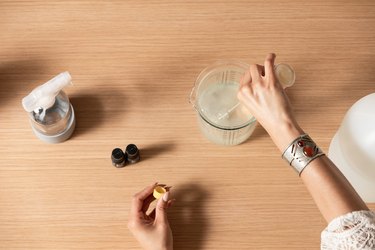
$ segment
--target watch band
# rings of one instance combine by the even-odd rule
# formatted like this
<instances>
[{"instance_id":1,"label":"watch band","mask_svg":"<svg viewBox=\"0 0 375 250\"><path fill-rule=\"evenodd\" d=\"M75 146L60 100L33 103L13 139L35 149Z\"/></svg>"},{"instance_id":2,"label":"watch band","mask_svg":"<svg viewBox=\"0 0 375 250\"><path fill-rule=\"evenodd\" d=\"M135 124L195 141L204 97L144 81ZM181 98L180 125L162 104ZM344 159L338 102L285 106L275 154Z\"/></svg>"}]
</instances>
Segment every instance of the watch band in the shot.
<instances>
[{"instance_id":1,"label":"watch band","mask_svg":"<svg viewBox=\"0 0 375 250\"><path fill-rule=\"evenodd\" d=\"M325 154L321 150L315 143L307 134L303 134L296 138L287 148L282 154L282 158L286 160L290 166L292 166L299 175L300 176L305 167L313 160Z\"/></svg>"}]
</instances>

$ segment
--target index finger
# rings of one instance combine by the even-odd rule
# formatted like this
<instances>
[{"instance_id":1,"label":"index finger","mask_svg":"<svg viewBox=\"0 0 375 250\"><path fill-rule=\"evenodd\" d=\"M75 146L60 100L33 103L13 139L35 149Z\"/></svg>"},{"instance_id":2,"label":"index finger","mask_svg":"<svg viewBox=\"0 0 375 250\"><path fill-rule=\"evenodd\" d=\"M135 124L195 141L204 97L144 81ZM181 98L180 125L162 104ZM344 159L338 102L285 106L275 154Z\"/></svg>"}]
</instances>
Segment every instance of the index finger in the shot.
<instances>
[{"instance_id":1,"label":"index finger","mask_svg":"<svg viewBox=\"0 0 375 250\"><path fill-rule=\"evenodd\" d=\"M133 196L132 205L132 212L141 212L143 207L144 200L153 193L153 191L157 183L155 183L147 187L141 191L137 193Z\"/></svg>"},{"instance_id":2,"label":"index finger","mask_svg":"<svg viewBox=\"0 0 375 250\"><path fill-rule=\"evenodd\" d=\"M274 74L274 63L276 55L273 53L269 53L271 54L268 54L265 60L264 66L265 68L265 76L268 77L273 76Z\"/></svg>"}]
</instances>

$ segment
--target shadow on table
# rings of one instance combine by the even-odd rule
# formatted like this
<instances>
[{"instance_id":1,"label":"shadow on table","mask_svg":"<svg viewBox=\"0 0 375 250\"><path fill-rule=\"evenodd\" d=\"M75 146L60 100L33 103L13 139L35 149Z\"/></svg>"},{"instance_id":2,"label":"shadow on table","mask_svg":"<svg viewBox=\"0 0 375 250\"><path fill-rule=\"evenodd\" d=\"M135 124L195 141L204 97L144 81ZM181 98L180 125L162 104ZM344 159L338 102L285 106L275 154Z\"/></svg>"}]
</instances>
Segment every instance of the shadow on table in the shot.
<instances>
[{"instance_id":1,"label":"shadow on table","mask_svg":"<svg viewBox=\"0 0 375 250\"><path fill-rule=\"evenodd\" d=\"M86 133L90 132L96 128L100 127L104 122L116 122L116 118L117 119L125 114L127 107L126 103L126 99L122 92L118 90L112 88L109 90L103 90L97 94L87 94L72 96L70 96L70 101L72 104L75 112L76 120L76 128L73 134L73 137L77 137Z\"/></svg>"},{"instance_id":2,"label":"shadow on table","mask_svg":"<svg viewBox=\"0 0 375 250\"><path fill-rule=\"evenodd\" d=\"M0 102L1 106L7 102L11 99L21 94L25 96L30 93L33 89L44 82L35 81L34 77L40 75L43 70L44 66L41 61L35 60L19 60L1 63L0 64L0 90L1 98ZM20 106L22 106L21 103L22 98L20 98Z\"/></svg>"},{"instance_id":3,"label":"shadow on table","mask_svg":"<svg viewBox=\"0 0 375 250\"><path fill-rule=\"evenodd\" d=\"M72 137L77 137L85 133L87 133L104 122L103 107L100 97L92 95L82 95L70 97L70 101L73 106L76 119L76 127Z\"/></svg>"},{"instance_id":4,"label":"shadow on table","mask_svg":"<svg viewBox=\"0 0 375 250\"><path fill-rule=\"evenodd\" d=\"M247 141L245 141L245 143L249 142L253 142L265 137L269 137L269 136L266 130L258 123L255 128L253 132Z\"/></svg>"},{"instance_id":5,"label":"shadow on table","mask_svg":"<svg viewBox=\"0 0 375 250\"><path fill-rule=\"evenodd\" d=\"M172 142L166 141L168 142L161 142L157 144L143 147L141 149L141 160L144 161L157 157L159 155L160 155L164 154L174 149L175 148L175 144Z\"/></svg>"},{"instance_id":6,"label":"shadow on table","mask_svg":"<svg viewBox=\"0 0 375 250\"><path fill-rule=\"evenodd\" d=\"M208 227L208 221L205 215L205 202L207 201L208 193L200 186L196 184L185 184L184 186L172 188L172 194L176 199L168 214L174 237L174 248L181 250L185 249L188 250L198 250L203 248L204 240L205 240Z\"/></svg>"}]
</instances>

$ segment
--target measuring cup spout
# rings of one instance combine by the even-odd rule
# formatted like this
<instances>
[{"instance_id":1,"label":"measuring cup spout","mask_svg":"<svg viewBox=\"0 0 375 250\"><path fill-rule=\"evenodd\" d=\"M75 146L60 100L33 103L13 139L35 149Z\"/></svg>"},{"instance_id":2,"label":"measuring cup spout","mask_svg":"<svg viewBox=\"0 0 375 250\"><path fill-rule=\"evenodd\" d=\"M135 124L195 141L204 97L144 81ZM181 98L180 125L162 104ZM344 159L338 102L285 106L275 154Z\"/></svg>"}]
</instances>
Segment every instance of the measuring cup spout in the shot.
<instances>
[{"instance_id":1,"label":"measuring cup spout","mask_svg":"<svg viewBox=\"0 0 375 250\"><path fill-rule=\"evenodd\" d=\"M198 112L198 110L196 104L196 86L194 85L192 89L189 97L189 101L190 103L197 112Z\"/></svg>"}]
</instances>

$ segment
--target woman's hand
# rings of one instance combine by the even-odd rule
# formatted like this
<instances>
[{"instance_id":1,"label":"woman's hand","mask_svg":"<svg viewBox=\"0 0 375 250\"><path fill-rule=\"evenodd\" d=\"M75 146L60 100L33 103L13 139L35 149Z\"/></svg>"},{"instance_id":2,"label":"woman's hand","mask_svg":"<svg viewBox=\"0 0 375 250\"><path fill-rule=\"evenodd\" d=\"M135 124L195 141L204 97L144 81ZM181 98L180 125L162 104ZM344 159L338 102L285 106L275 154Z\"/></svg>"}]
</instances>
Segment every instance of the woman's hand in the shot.
<instances>
[{"instance_id":1,"label":"woman's hand","mask_svg":"<svg viewBox=\"0 0 375 250\"><path fill-rule=\"evenodd\" d=\"M169 191L164 194L157 202L156 208L150 213L146 214L150 205L155 199L152 194L154 189L158 184L156 183L145 188L145 189L134 195L131 206L130 216L129 218L128 227L138 241L145 250L173 250L173 238L171 229L167 217L167 210L173 202L169 198Z\"/></svg>"},{"instance_id":2,"label":"woman's hand","mask_svg":"<svg viewBox=\"0 0 375 250\"><path fill-rule=\"evenodd\" d=\"M269 54L266 58L264 66L256 65L251 65L249 70L244 75L242 79L238 97L267 131L282 153L293 140L303 133L296 121L288 99L280 83L278 82L274 72L274 66L275 54ZM361 199L353 188L344 176L326 156L322 156L312 161L302 173L301 177L316 203L322 214L328 222L337 217L353 211L364 210L368 210L367 206Z\"/></svg>"},{"instance_id":3,"label":"woman's hand","mask_svg":"<svg viewBox=\"0 0 375 250\"><path fill-rule=\"evenodd\" d=\"M275 143L282 152L286 148L289 143L298 136L304 132L302 130L298 125L294 117L291 106L282 86L278 81L275 74L274 69L275 54L271 53L266 57L264 66L252 64L241 80L238 95L239 100L249 109L252 114L267 131Z\"/></svg>"}]
</instances>

